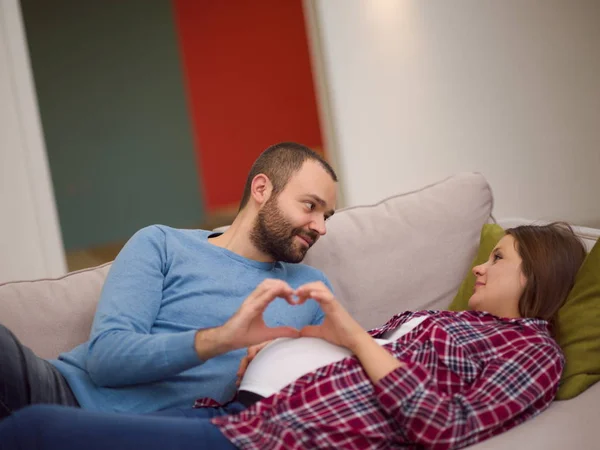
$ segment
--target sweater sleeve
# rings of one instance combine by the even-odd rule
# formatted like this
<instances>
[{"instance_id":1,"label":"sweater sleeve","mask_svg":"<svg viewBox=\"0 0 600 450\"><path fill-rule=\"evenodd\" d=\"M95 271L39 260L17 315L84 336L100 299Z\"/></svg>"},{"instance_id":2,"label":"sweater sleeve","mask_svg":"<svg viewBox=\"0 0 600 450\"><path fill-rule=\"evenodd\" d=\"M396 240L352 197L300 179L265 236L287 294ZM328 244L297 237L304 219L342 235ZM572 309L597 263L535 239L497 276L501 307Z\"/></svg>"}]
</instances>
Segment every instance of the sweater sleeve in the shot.
<instances>
[{"instance_id":1,"label":"sweater sleeve","mask_svg":"<svg viewBox=\"0 0 600 450\"><path fill-rule=\"evenodd\" d=\"M493 360L484 369L479 377L463 393L450 395L440 392L431 374L421 365L408 363L391 372L377 383L374 390L378 400L386 412L395 419L410 441L428 448L437 449L460 448L478 442L508 429L537 414L547 407L553 399L561 376L563 360L557 349L547 345L531 345L514 351L510 358Z\"/></svg>"},{"instance_id":2,"label":"sweater sleeve","mask_svg":"<svg viewBox=\"0 0 600 450\"><path fill-rule=\"evenodd\" d=\"M143 228L133 236L115 259L105 282L94 319L89 343L86 367L90 377L98 386L115 387L151 382L169 377L202 363L194 349L195 330L166 334L151 334L152 327L161 306L166 262L165 234L158 226Z\"/></svg>"}]
</instances>

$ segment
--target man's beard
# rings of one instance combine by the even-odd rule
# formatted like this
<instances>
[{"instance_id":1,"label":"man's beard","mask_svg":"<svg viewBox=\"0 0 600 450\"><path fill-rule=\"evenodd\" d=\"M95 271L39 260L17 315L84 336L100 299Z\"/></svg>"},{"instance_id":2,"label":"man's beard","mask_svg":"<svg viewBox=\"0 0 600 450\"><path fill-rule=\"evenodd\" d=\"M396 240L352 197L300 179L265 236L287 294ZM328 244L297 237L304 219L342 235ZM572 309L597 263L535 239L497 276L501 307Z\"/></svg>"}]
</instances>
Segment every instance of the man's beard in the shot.
<instances>
[{"instance_id":1,"label":"man's beard","mask_svg":"<svg viewBox=\"0 0 600 450\"><path fill-rule=\"evenodd\" d=\"M299 245L296 241L295 236L302 236L307 238L314 244L319 237L318 233L311 231L307 231L302 228L294 228L284 216L277 204L277 196L270 198L260 211L259 211L250 236L252 243L262 252L270 256L276 261L280 261L290 263L298 263L303 260L309 247Z\"/></svg>"}]
</instances>

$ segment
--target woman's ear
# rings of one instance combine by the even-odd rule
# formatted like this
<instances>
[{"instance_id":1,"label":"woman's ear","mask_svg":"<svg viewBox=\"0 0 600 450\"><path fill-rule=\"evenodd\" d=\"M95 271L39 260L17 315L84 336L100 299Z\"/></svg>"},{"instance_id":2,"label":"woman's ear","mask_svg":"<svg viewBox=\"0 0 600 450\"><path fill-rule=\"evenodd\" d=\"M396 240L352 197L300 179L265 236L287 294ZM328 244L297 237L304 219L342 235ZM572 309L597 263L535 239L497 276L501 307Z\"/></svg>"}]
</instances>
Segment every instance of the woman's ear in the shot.
<instances>
[{"instance_id":1,"label":"woman's ear","mask_svg":"<svg viewBox=\"0 0 600 450\"><path fill-rule=\"evenodd\" d=\"M522 289L524 289L525 288L527 283L527 279L522 270L522 265L520 265L520 284Z\"/></svg>"},{"instance_id":2,"label":"woman's ear","mask_svg":"<svg viewBox=\"0 0 600 450\"><path fill-rule=\"evenodd\" d=\"M253 179L251 185L251 196L258 205L263 205L270 197L272 193L273 188L272 184L267 176L263 174L257 174Z\"/></svg>"}]
</instances>

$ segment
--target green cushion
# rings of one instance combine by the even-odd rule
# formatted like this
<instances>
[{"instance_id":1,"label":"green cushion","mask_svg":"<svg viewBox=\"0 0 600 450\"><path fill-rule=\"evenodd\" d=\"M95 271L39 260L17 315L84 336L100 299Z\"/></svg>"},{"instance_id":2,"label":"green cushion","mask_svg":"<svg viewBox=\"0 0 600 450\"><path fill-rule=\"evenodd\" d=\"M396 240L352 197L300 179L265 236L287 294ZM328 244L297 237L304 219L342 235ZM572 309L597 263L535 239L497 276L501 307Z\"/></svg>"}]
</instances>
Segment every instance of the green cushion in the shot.
<instances>
[{"instance_id":1,"label":"green cushion","mask_svg":"<svg viewBox=\"0 0 600 450\"><path fill-rule=\"evenodd\" d=\"M562 400L574 397L582 392L600 379L600 241L598 241L587 256L577 275L575 284L558 315L558 342L565 353L566 365L562 375L561 383L556 398Z\"/></svg>"},{"instance_id":2,"label":"green cushion","mask_svg":"<svg viewBox=\"0 0 600 450\"><path fill-rule=\"evenodd\" d=\"M556 399L561 400L569 399L578 395L600 379L600 239L588 255L577 274L575 284L563 306L558 312L558 332L557 341L565 354L566 362ZM471 267L484 263L497 243L504 235L504 230L497 224L486 224L482 228L478 253ZM468 302L474 290L475 277L470 270L460 287L448 310L457 311L468 309Z\"/></svg>"},{"instance_id":3,"label":"green cushion","mask_svg":"<svg viewBox=\"0 0 600 450\"><path fill-rule=\"evenodd\" d=\"M499 241L505 234L504 229L500 226L496 224L485 224L482 228L480 238L480 243L478 252L472 264L467 276L463 281L459 289L457 294L450 305L448 310L455 311L460 311L468 309L468 302L473 293L475 282L475 277L472 272L472 268L487 261L491 252Z\"/></svg>"}]
</instances>

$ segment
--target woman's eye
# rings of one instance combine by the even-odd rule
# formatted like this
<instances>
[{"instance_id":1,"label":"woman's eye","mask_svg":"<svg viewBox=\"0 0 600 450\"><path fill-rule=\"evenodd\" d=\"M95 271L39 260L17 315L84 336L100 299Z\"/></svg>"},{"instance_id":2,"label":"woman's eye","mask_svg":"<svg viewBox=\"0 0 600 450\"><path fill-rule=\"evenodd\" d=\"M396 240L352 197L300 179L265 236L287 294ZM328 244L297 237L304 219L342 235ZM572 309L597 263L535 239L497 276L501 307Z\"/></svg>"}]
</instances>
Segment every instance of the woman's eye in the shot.
<instances>
[{"instance_id":1,"label":"woman's eye","mask_svg":"<svg viewBox=\"0 0 600 450\"><path fill-rule=\"evenodd\" d=\"M493 255L493 262L495 262L499 260L500 259L502 259L501 255L500 255L496 253L496 254Z\"/></svg>"}]
</instances>

